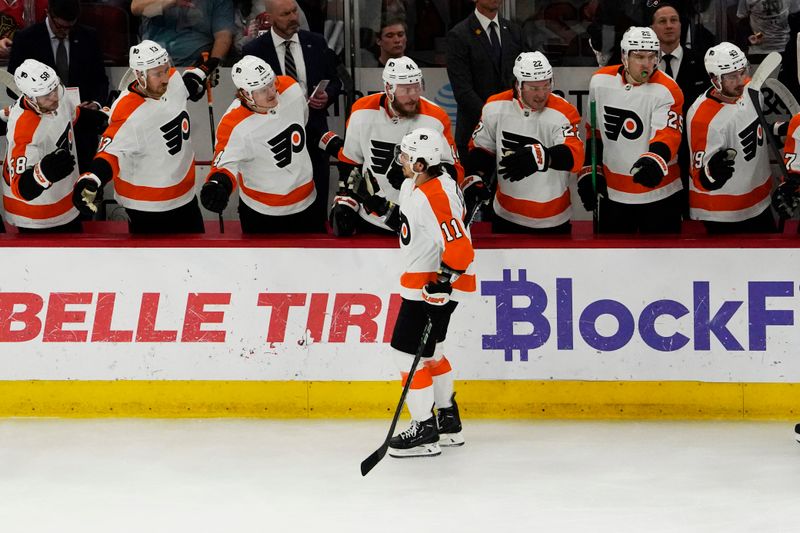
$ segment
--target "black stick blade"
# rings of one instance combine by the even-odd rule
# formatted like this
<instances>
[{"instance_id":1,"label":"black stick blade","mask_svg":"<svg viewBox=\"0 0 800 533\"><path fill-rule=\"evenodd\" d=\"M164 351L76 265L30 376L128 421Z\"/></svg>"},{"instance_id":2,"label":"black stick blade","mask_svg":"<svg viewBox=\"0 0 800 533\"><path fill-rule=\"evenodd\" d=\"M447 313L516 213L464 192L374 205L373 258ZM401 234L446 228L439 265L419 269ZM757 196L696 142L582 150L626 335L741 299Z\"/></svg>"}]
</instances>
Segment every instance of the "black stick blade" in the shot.
<instances>
[{"instance_id":1,"label":"black stick blade","mask_svg":"<svg viewBox=\"0 0 800 533\"><path fill-rule=\"evenodd\" d=\"M385 444L374 452L361 463L361 472L362 476L366 476L383 458L386 454L389 446Z\"/></svg>"}]
</instances>

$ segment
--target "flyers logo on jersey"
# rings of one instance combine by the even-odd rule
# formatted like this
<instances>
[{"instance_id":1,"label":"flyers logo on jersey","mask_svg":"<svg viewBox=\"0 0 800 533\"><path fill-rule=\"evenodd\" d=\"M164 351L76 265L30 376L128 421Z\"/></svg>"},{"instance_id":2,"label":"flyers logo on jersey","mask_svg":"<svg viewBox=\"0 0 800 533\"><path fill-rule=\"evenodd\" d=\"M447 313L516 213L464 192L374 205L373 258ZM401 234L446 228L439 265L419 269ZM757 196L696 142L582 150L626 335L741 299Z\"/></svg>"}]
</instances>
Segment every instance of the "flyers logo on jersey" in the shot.
<instances>
[{"instance_id":1,"label":"flyers logo on jersey","mask_svg":"<svg viewBox=\"0 0 800 533\"><path fill-rule=\"evenodd\" d=\"M608 106L604 106L604 112L603 116L605 127L605 132L608 139L612 141L618 141L620 134L628 140L635 140L642 134L644 129L642 121L636 113L629 110Z\"/></svg>"},{"instance_id":2,"label":"flyers logo on jersey","mask_svg":"<svg viewBox=\"0 0 800 533\"><path fill-rule=\"evenodd\" d=\"M395 143L392 143L373 139L370 141L371 145L371 161L370 168L374 174L385 175L388 171L391 164L394 158Z\"/></svg>"},{"instance_id":3,"label":"flyers logo on jersey","mask_svg":"<svg viewBox=\"0 0 800 533\"><path fill-rule=\"evenodd\" d=\"M512 151L525 146L533 144L540 144L540 142L535 138L506 131L501 130L501 139L502 151L505 152L510 150Z\"/></svg>"},{"instance_id":4,"label":"flyers logo on jersey","mask_svg":"<svg viewBox=\"0 0 800 533\"><path fill-rule=\"evenodd\" d=\"M175 155L181 151L184 141L188 140L190 136L190 123L188 111L184 111L168 122L160 128L162 132L169 155Z\"/></svg>"},{"instance_id":5,"label":"flyers logo on jersey","mask_svg":"<svg viewBox=\"0 0 800 533\"><path fill-rule=\"evenodd\" d=\"M292 154L301 152L305 146L305 133L302 127L296 123L289 126L267 142L270 147L276 162L276 167L283 168L290 164L292 160Z\"/></svg>"},{"instance_id":6,"label":"flyers logo on jersey","mask_svg":"<svg viewBox=\"0 0 800 533\"><path fill-rule=\"evenodd\" d=\"M742 148L744 160L747 161L751 161L756 155L757 146L762 146L764 143L764 133L757 117L753 122L746 126L743 130L738 133Z\"/></svg>"},{"instance_id":7,"label":"flyers logo on jersey","mask_svg":"<svg viewBox=\"0 0 800 533\"><path fill-rule=\"evenodd\" d=\"M399 232L402 245L407 245L410 243L411 239L410 227L408 219L401 209L399 216L400 223Z\"/></svg>"},{"instance_id":8,"label":"flyers logo on jersey","mask_svg":"<svg viewBox=\"0 0 800 533\"><path fill-rule=\"evenodd\" d=\"M70 152L73 144L73 133L71 128L71 124L67 124L64 131L56 142L56 148L62 148Z\"/></svg>"}]
</instances>

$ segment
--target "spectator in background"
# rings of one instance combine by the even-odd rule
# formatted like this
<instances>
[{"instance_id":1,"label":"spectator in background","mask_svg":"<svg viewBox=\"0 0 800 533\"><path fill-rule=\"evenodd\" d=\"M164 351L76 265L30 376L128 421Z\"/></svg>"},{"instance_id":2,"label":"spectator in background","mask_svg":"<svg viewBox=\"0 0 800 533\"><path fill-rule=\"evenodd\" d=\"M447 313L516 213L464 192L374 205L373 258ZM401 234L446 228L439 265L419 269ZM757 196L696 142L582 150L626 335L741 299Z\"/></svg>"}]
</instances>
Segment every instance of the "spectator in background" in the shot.
<instances>
[{"instance_id":1,"label":"spectator in background","mask_svg":"<svg viewBox=\"0 0 800 533\"><path fill-rule=\"evenodd\" d=\"M759 62L760 58L774 51L782 54L785 50L790 37L789 14L797 12L800 8L800 4L792 0L739 0L737 15L739 19L749 19L750 29L748 55L751 62Z\"/></svg>"},{"instance_id":2,"label":"spectator in background","mask_svg":"<svg viewBox=\"0 0 800 533\"><path fill-rule=\"evenodd\" d=\"M297 80L308 100L309 116L306 128L306 141L312 161L313 172L317 195L313 212L324 221L327 217L329 182L329 157L318 145L323 134L328 131L327 118L327 108L337 100L342 86L336 71L336 59L322 35L300 29L300 17L299 8L295 0L265 0L265 12L271 27L269 31L243 47L243 54L256 56L266 61L277 75L287 75ZM327 87L321 91L315 91L316 85L327 79Z\"/></svg>"},{"instance_id":3,"label":"spectator in background","mask_svg":"<svg viewBox=\"0 0 800 533\"><path fill-rule=\"evenodd\" d=\"M681 42L682 26L679 13L676 6L667 2L661 2L652 14L652 27L659 39L661 50L661 58L659 62L659 69L674 79L683 93L684 97L683 113L684 117L695 100L707 89L710 88L710 81L703 62L703 58L693 50L682 46ZM688 218L688 184L690 169L690 156L687 135L687 128L684 128L678 154L678 163L684 188L681 192L683 196L682 202L683 206L684 218Z\"/></svg>"},{"instance_id":4,"label":"spectator in background","mask_svg":"<svg viewBox=\"0 0 800 533\"><path fill-rule=\"evenodd\" d=\"M175 66L186 66L196 64L201 60L202 53L208 52L211 58L215 58L220 61L227 56L232 44L235 29L234 20L234 9L231 0L132 0L131 13L142 17L141 31L142 38L154 41L166 48Z\"/></svg>"},{"instance_id":5,"label":"spectator in background","mask_svg":"<svg viewBox=\"0 0 800 533\"><path fill-rule=\"evenodd\" d=\"M375 44L377 48L377 55L369 52L362 55L362 67L385 67L387 61L392 58L404 57L407 43L407 25L403 19L395 18L383 21L375 40Z\"/></svg>"},{"instance_id":6,"label":"spectator in background","mask_svg":"<svg viewBox=\"0 0 800 533\"><path fill-rule=\"evenodd\" d=\"M77 87L80 93L81 106L97 111L107 103L109 83L105 70L101 47L95 30L76 24L80 14L79 0L50 0L46 20L16 33L9 60L8 69L12 73L25 59L34 59L53 68L66 87ZM100 132L96 124L88 120L76 125L75 132L79 170L87 170L96 151Z\"/></svg>"},{"instance_id":7,"label":"spectator in background","mask_svg":"<svg viewBox=\"0 0 800 533\"><path fill-rule=\"evenodd\" d=\"M47 10L47 0L41 0L27 1L18 0L14 1L6 1L0 2L0 60L8 59L13 39L16 32L33 24L44 20Z\"/></svg>"},{"instance_id":8,"label":"spectator in background","mask_svg":"<svg viewBox=\"0 0 800 533\"><path fill-rule=\"evenodd\" d=\"M455 139L459 153L463 155L467 153L467 146L473 131L480 118L481 110L488 97L501 92L512 87L514 79L512 68L516 57L523 51L521 29L509 20L500 17L498 12L501 0L476 0L476 10L447 33L447 72L458 107Z\"/></svg>"}]
</instances>

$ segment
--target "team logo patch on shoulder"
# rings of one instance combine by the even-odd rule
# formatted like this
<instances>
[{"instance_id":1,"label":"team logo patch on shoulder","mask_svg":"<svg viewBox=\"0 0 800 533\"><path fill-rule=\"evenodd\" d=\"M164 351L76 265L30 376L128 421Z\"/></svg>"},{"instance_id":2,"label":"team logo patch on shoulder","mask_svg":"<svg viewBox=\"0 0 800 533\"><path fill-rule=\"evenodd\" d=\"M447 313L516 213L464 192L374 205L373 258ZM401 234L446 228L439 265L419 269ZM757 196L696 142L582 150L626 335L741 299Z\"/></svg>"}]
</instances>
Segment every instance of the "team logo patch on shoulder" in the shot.
<instances>
[{"instance_id":1,"label":"team logo patch on shoulder","mask_svg":"<svg viewBox=\"0 0 800 533\"><path fill-rule=\"evenodd\" d=\"M292 162L292 154L301 152L305 146L305 133L303 128L296 123L289 126L266 143L269 145L276 162L276 166L280 168L284 168Z\"/></svg>"},{"instance_id":2,"label":"team logo patch on shoulder","mask_svg":"<svg viewBox=\"0 0 800 533\"><path fill-rule=\"evenodd\" d=\"M753 122L746 126L743 130L738 133L742 148L744 160L747 161L751 161L756 155L757 146L762 146L764 143L764 133L757 117Z\"/></svg>"},{"instance_id":3,"label":"team logo patch on shoulder","mask_svg":"<svg viewBox=\"0 0 800 533\"><path fill-rule=\"evenodd\" d=\"M374 174L385 175L388 171L391 164L394 158L395 143L387 142L374 139L370 139L371 153L371 161L370 168Z\"/></svg>"},{"instance_id":4,"label":"team logo patch on shoulder","mask_svg":"<svg viewBox=\"0 0 800 533\"><path fill-rule=\"evenodd\" d=\"M185 141L189 140L190 134L190 123L188 111L183 111L178 115L160 128L167 147L169 155L175 155L180 152Z\"/></svg>"},{"instance_id":5,"label":"team logo patch on shoulder","mask_svg":"<svg viewBox=\"0 0 800 533\"><path fill-rule=\"evenodd\" d=\"M604 106L603 116L606 136L610 141L617 141L620 135L629 140L634 140L642 135L644 128L642 120L635 112L625 109L608 106Z\"/></svg>"}]
</instances>

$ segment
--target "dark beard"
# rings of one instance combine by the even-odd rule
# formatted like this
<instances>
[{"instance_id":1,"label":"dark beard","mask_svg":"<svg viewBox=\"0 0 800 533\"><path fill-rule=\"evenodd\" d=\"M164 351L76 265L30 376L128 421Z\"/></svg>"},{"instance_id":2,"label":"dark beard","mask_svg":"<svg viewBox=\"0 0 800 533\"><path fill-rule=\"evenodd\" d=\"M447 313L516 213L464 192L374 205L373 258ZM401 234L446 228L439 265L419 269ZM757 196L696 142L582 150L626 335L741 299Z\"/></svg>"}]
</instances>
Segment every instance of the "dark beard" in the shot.
<instances>
[{"instance_id":1,"label":"dark beard","mask_svg":"<svg viewBox=\"0 0 800 533\"><path fill-rule=\"evenodd\" d=\"M412 111L407 111L399 106L394 106L395 111L400 117L407 118L412 118L416 117L419 113L420 106L419 100Z\"/></svg>"}]
</instances>

